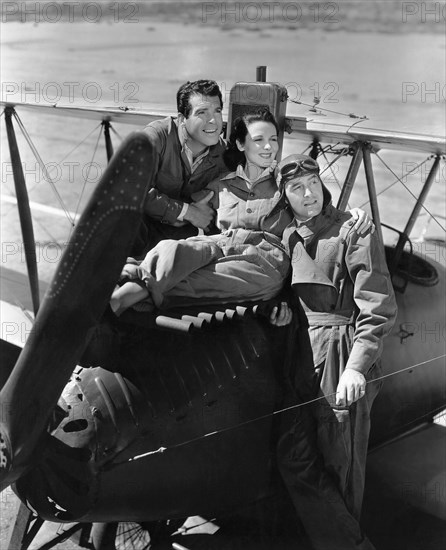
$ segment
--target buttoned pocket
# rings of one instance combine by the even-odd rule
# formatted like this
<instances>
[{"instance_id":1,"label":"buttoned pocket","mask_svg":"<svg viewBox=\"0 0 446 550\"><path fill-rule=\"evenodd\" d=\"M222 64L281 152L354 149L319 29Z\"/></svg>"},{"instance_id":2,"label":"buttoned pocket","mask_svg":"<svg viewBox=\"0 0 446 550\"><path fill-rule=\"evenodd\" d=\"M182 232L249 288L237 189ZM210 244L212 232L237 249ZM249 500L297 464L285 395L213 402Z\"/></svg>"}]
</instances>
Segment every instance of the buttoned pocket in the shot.
<instances>
[{"instance_id":1,"label":"buttoned pocket","mask_svg":"<svg viewBox=\"0 0 446 550\"><path fill-rule=\"evenodd\" d=\"M239 206L240 200L236 196L229 192L223 192L219 193L219 206L217 212L217 224L221 229L225 229L237 228L239 225Z\"/></svg>"}]
</instances>

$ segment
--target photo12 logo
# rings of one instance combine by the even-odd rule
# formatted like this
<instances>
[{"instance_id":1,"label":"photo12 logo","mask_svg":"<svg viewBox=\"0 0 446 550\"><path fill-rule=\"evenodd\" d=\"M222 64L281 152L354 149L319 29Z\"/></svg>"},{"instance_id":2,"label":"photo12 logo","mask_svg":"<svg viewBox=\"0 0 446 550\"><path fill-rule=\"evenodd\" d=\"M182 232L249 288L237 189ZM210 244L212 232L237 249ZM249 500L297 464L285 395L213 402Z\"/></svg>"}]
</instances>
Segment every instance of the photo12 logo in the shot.
<instances>
[{"instance_id":1,"label":"photo12 logo","mask_svg":"<svg viewBox=\"0 0 446 550\"><path fill-rule=\"evenodd\" d=\"M88 82L84 83L78 82L58 82L52 81L47 83L37 82L2 82L1 97L4 102L12 101L26 103L26 102L55 104L62 100L66 103L73 103L77 100L82 100L89 103L96 103L102 100L112 101L116 104L138 103L139 99L135 96L139 91L139 85L134 82L116 82L106 88L95 82Z\"/></svg>"},{"instance_id":2,"label":"photo12 logo","mask_svg":"<svg viewBox=\"0 0 446 550\"><path fill-rule=\"evenodd\" d=\"M202 23L256 23L260 22L277 23L295 23L302 20L311 21L315 23L330 23L335 24L339 23L338 15L340 11L338 2L325 2L321 3L315 2L299 3L291 2L205 2L202 5Z\"/></svg>"},{"instance_id":3,"label":"photo12 logo","mask_svg":"<svg viewBox=\"0 0 446 550\"><path fill-rule=\"evenodd\" d=\"M74 161L65 160L61 162L49 162L40 164L39 162L30 163L22 162L22 169L27 181L28 185L34 185L42 182L46 182L55 184L60 182L73 184L77 181L82 181L86 183L97 183L102 175L104 168L98 162L92 161L81 163ZM14 174L12 162L2 162L1 167L1 183L6 184Z\"/></svg>"},{"instance_id":4,"label":"photo12 logo","mask_svg":"<svg viewBox=\"0 0 446 550\"><path fill-rule=\"evenodd\" d=\"M446 20L446 2L402 2L401 13L403 23L444 23Z\"/></svg>"},{"instance_id":5,"label":"photo12 logo","mask_svg":"<svg viewBox=\"0 0 446 550\"><path fill-rule=\"evenodd\" d=\"M305 104L310 106L317 105L321 103L339 103L338 93L341 91L338 83L333 81L329 82L309 82L307 83L291 81L284 83L276 83L285 88L285 94L288 101ZM276 90L272 87L265 88L265 84L254 83L250 83L243 86L237 86L233 89L231 85L225 82L220 82L219 87L225 104L229 102L237 104L244 103L254 104L258 101L261 105L265 102L271 103L275 101Z\"/></svg>"},{"instance_id":6,"label":"photo12 logo","mask_svg":"<svg viewBox=\"0 0 446 550\"><path fill-rule=\"evenodd\" d=\"M59 262L68 244L69 243L49 242L40 242L36 241L36 263L52 264L57 265ZM17 259L24 264L26 263L26 252L24 243L15 241L13 242L1 242L1 264L6 264L13 259Z\"/></svg>"},{"instance_id":7,"label":"photo12 logo","mask_svg":"<svg viewBox=\"0 0 446 550\"><path fill-rule=\"evenodd\" d=\"M432 162L422 161L424 162L417 162L410 160L402 162L401 167L401 180L403 183L418 184L418 182L425 184L431 172L432 166ZM435 183L441 183L444 189L446 186L446 163L442 162L438 169L434 172L433 176Z\"/></svg>"},{"instance_id":8,"label":"photo12 logo","mask_svg":"<svg viewBox=\"0 0 446 550\"><path fill-rule=\"evenodd\" d=\"M438 103L446 101L446 83L437 81L438 82L402 82L402 102L406 103L410 101L414 101L424 103Z\"/></svg>"},{"instance_id":9,"label":"photo12 logo","mask_svg":"<svg viewBox=\"0 0 446 550\"><path fill-rule=\"evenodd\" d=\"M1 4L2 23L15 21L41 23L77 22L98 23L103 19L112 20L115 22L132 23L138 23L139 4L134 2L72 2L68 1L58 2L32 2L28 1L16 2L6 1Z\"/></svg>"}]
</instances>

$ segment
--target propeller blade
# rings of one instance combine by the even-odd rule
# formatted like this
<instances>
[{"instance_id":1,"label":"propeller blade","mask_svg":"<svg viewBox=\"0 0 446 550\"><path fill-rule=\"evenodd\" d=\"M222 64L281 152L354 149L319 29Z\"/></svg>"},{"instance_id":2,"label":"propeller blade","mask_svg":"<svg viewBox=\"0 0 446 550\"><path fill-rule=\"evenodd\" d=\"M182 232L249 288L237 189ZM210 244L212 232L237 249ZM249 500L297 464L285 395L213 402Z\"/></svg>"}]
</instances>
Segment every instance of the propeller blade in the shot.
<instances>
[{"instance_id":1,"label":"propeller blade","mask_svg":"<svg viewBox=\"0 0 446 550\"><path fill-rule=\"evenodd\" d=\"M138 229L146 193L155 174L155 153L146 134L134 133L126 139L111 160L78 223L58 266L56 273L47 292L26 345L22 351L12 372L0 394L0 490L16 480L28 468L31 457L45 432L49 417L83 350L89 330L99 321L105 309Z\"/></svg>"}]
</instances>

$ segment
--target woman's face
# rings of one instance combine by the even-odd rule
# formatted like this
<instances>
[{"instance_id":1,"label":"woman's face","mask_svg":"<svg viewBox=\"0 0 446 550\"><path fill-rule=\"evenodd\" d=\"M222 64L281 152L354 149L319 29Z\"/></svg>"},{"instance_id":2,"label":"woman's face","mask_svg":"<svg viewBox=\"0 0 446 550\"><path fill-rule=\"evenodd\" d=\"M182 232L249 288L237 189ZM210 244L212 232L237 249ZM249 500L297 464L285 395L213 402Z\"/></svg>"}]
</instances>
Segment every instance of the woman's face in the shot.
<instances>
[{"instance_id":1,"label":"woman's face","mask_svg":"<svg viewBox=\"0 0 446 550\"><path fill-rule=\"evenodd\" d=\"M275 127L272 123L263 121L253 121L248 126L248 133L243 144L237 140L237 145L240 151L244 151L247 161L258 166L263 169L268 168L275 158L279 148L277 132Z\"/></svg>"}]
</instances>

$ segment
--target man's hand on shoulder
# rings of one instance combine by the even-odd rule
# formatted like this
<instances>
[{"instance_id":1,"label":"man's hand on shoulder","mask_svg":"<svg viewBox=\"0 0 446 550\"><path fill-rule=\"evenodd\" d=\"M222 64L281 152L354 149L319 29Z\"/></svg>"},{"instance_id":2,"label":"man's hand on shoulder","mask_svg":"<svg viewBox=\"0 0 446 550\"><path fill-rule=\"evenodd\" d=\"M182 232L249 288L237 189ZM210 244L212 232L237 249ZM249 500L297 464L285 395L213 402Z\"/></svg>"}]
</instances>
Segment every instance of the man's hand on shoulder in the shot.
<instances>
[{"instance_id":1,"label":"man's hand on shoulder","mask_svg":"<svg viewBox=\"0 0 446 550\"><path fill-rule=\"evenodd\" d=\"M353 229L361 236L365 235L369 230L373 234L375 230L375 226L371 218L366 212L359 208L351 208L350 212L355 222Z\"/></svg>"},{"instance_id":2,"label":"man's hand on shoulder","mask_svg":"<svg viewBox=\"0 0 446 550\"><path fill-rule=\"evenodd\" d=\"M186 213L183 219L198 228L205 229L210 225L213 220L215 216L215 211L208 203L212 198L214 194L214 191L209 191L202 199L196 202L190 203Z\"/></svg>"},{"instance_id":3,"label":"man's hand on shoulder","mask_svg":"<svg viewBox=\"0 0 446 550\"><path fill-rule=\"evenodd\" d=\"M363 374L351 368L346 368L342 374L337 387L336 394L336 405L341 406L349 406L361 398L365 395L366 380Z\"/></svg>"}]
</instances>

